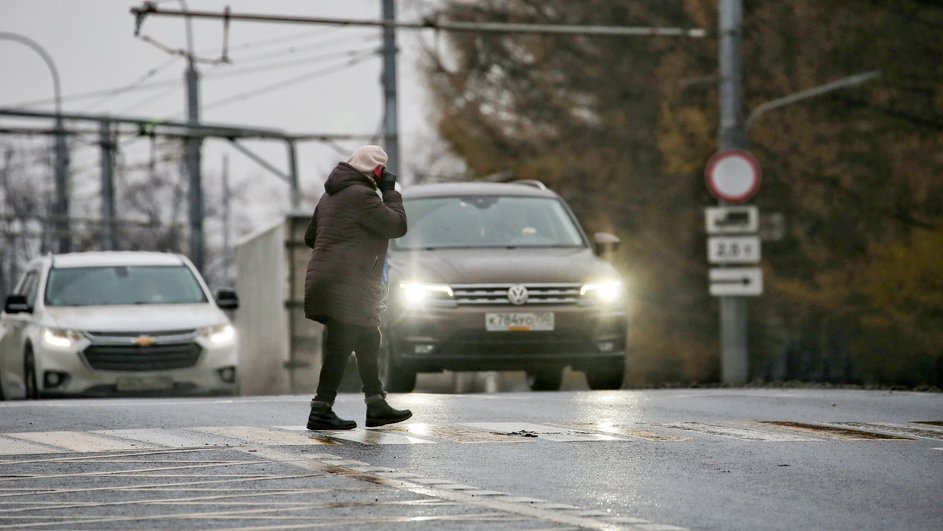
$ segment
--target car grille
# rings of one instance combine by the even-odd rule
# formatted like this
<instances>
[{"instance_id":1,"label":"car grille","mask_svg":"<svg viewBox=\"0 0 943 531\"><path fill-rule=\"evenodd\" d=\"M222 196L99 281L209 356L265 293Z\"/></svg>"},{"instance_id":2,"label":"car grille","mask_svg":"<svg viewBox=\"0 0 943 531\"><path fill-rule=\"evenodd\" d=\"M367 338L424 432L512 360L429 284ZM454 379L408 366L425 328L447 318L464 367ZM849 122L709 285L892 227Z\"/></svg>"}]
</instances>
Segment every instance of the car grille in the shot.
<instances>
[{"instance_id":1,"label":"car grille","mask_svg":"<svg viewBox=\"0 0 943 531\"><path fill-rule=\"evenodd\" d=\"M155 371L187 368L196 365L201 352L200 346L195 343L185 343L181 344L169 344L153 345L145 347L109 345L92 345L84 351L85 357L92 369L110 371Z\"/></svg>"},{"instance_id":2,"label":"car grille","mask_svg":"<svg viewBox=\"0 0 943 531\"><path fill-rule=\"evenodd\" d=\"M93 369L108 371L156 371L188 368L197 365L202 349L195 341L196 330L183 330L154 331L142 332L108 332L94 331L86 332L87 337L91 340L91 344L83 353L88 363ZM137 339L146 339L147 343L143 344L137 343Z\"/></svg>"},{"instance_id":3,"label":"car grille","mask_svg":"<svg viewBox=\"0 0 943 531\"><path fill-rule=\"evenodd\" d=\"M454 296L454 301L459 305L512 305L508 297L508 292L513 284L464 284L451 286ZM528 297L526 303L518 306L539 305L579 304L580 300L580 284L522 284L527 289Z\"/></svg>"},{"instance_id":4,"label":"car grille","mask_svg":"<svg viewBox=\"0 0 943 531\"><path fill-rule=\"evenodd\" d=\"M462 355L486 355L495 354L510 355L547 354L569 354L581 352L595 352L595 346L585 333L573 330L565 330L550 332L507 333L467 332L458 333L440 347L439 351L443 353Z\"/></svg>"}]
</instances>

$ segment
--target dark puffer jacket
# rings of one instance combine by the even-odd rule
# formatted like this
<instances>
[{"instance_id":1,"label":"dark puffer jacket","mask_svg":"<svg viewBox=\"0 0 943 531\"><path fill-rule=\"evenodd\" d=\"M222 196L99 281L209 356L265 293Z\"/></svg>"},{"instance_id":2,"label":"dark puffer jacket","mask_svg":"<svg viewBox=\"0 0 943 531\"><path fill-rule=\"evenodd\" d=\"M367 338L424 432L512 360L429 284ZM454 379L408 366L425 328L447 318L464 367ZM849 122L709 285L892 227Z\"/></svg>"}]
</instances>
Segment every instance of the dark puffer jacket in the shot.
<instances>
[{"instance_id":1,"label":"dark puffer jacket","mask_svg":"<svg viewBox=\"0 0 943 531\"><path fill-rule=\"evenodd\" d=\"M389 240L403 236L407 230L407 221L400 193L392 190L383 192L382 200L377 194L374 180L342 161L332 171L325 184L326 193L320 199L305 234L305 243L313 249L306 272L304 310L307 318L326 324L328 320L363 326L378 326L382 276Z\"/></svg>"}]
</instances>

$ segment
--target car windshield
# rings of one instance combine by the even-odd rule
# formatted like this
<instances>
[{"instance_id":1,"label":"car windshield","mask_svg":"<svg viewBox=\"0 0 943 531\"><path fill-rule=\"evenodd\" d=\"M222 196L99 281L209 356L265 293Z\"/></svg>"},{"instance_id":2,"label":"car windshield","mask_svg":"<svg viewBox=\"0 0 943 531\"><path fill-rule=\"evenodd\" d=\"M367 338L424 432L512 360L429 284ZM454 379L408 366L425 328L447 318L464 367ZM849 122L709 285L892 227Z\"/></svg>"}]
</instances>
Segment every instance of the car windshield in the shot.
<instances>
[{"instance_id":1,"label":"car windshield","mask_svg":"<svg viewBox=\"0 0 943 531\"><path fill-rule=\"evenodd\" d=\"M410 199L403 201L409 222L409 233L393 242L394 249L405 250L463 248L580 247L586 244L572 216L558 199L508 196L466 196L456 197Z\"/></svg>"},{"instance_id":2,"label":"car windshield","mask_svg":"<svg viewBox=\"0 0 943 531\"><path fill-rule=\"evenodd\" d=\"M50 306L75 306L202 303L207 301L205 294L191 270L185 266L111 266L105 267L56 268L50 270L45 295L45 305Z\"/></svg>"}]
</instances>

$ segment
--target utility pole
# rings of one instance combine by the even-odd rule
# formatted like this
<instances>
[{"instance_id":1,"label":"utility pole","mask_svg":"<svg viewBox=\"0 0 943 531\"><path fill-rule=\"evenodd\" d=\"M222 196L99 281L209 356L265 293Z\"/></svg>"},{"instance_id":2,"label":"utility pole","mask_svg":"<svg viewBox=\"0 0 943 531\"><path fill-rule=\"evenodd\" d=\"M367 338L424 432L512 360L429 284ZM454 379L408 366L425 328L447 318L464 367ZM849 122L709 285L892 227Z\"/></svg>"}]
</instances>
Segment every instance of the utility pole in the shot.
<instances>
[{"instance_id":1,"label":"utility pole","mask_svg":"<svg viewBox=\"0 0 943 531\"><path fill-rule=\"evenodd\" d=\"M395 174L400 173L399 162L400 158L399 147L398 122L396 53L397 55L395 25L395 0L382 0L382 16L384 21L389 21L390 25L383 26L383 72L382 77L384 96L384 140L385 148L389 157L387 167Z\"/></svg>"},{"instance_id":2,"label":"utility pole","mask_svg":"<svg viewBox=\"0 0 943 531\"><path fill-rule=\"evenodd\" d=\"M742 73L741 50L742 0L719 0L719 34L720 38L719 53L719 107L720 121L718 133L718 151L726 151L746 148L742 117ZM739 385L747 382L749 377L747 338L747 309L746 298L742 296L722 296L720 300L721 356L721 381L726 384Z\"/></svg>"},{"instance_id":3,"label":"utility pole","mask_svg":"<svg viewBox=\"0 0 943 531\"><path fill-rule=\"evenodd\" d=\"M100 123L101 171L101 212L103 225L102 230L102 249L106 251L115 250L115 218L114 169L114 149L115 145L111 122L103 119Z\"/></svg>"},{"instance_id":4,"label":"utility pole","mask_svg":"<svg viewBox=\"0 0 943 531\"><path fill-rule=\"evenodd\" d=\"M186 164L189 181L189 217L190 229L189 252L190 258L198 270L203 271L204 262L203 203L201 168L201 153L202 139L198 136L191 136L186 141ZM195 66L195 60L191 48L188 58L188 66L185 76L187 91L187 99L188 123L195 127L199 125L199 93L198 84L199 76Z\"/></svg>"},{"instance_id":5,"label":"utility pole","mask_svg":"<svg viewBox=\"0 0 943 531\"><path fill-rule=\"evenodd\" d=\"M223 154L222 184L223 220L223 271L224 283L228 286L232 284L231 266L232 258L230 234L231 198L231 193L229 179L229 163L228 154Z\"/></svg>"}]
</instances>

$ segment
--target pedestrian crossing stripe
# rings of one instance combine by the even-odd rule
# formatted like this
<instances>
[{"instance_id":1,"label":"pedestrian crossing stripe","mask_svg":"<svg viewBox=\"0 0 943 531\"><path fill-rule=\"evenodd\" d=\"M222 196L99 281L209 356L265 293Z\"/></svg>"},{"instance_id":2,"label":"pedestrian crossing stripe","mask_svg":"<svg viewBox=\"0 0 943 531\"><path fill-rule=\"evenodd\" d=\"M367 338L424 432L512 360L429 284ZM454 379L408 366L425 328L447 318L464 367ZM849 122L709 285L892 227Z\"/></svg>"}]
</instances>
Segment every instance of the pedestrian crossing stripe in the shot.
<instances>
[{"instance_id":1,"label":"pedestrian crossing stripe","mask_svg":"<svg viewBox=\"0 0 943 531\"><path fill-rule=\"evenodd\" d=\"M521 422L476 422L447 425L412 423L377 428L342 431L309 431L303 426L260 427L256 426L194 427L171 429L118 429L114 430L29 432L0 434L0 455L15 455L84 452L100 452L216 446L330 446L351 442L366 445L459 443L616 442L683 442L695 437L715 437L745 441L789 442L880 440L896 441L922 439L943 440L943 429L927 424L872 422L803 423L788 421L750 421L710 423L688 421L651 424L617 425L608 420L597 423L557 423L541 424Z\"/></svg>"}]
</instances>

